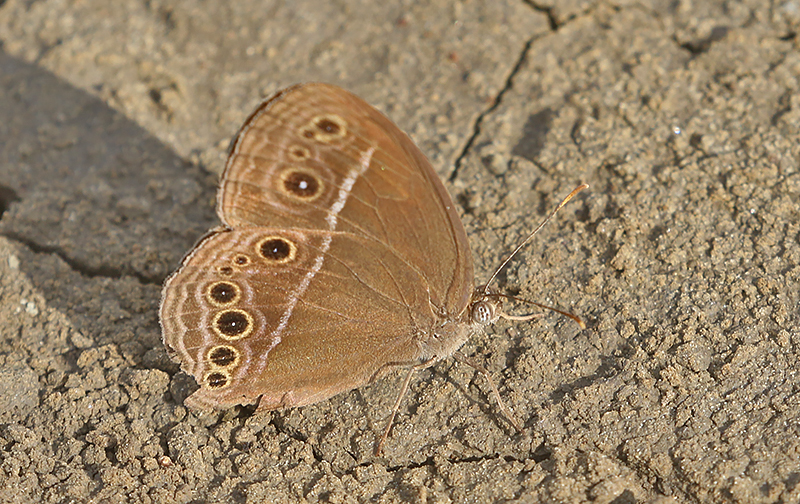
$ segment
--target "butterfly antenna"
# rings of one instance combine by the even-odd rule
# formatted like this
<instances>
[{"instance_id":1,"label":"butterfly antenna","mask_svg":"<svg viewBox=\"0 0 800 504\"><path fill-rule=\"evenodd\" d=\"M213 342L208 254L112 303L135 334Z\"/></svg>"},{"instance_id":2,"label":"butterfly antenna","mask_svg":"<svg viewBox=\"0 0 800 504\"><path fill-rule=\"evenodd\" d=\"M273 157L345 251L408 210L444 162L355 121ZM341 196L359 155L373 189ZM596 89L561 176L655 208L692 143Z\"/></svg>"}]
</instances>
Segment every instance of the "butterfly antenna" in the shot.
<instances>
[{"instance_id":1,"label":"butterfly antenna","mask_svg":"<svg viewBox=\"0 0 800 504\"><path fill-rule=\"evenodd\" d=\"M505 267L517 254L520 250L528 244L539 230L564 206L575 196L581 191L590 187L586 184L582 184L576 188L565 198L560 203L527 237L524 241L517 246L513 251L500 265L494 272L484 286L484 289L487 294L489 293L489 285L495 280L497 276ZM553 310L557 312L559 310Z\"/></svg>"}]
</instances>

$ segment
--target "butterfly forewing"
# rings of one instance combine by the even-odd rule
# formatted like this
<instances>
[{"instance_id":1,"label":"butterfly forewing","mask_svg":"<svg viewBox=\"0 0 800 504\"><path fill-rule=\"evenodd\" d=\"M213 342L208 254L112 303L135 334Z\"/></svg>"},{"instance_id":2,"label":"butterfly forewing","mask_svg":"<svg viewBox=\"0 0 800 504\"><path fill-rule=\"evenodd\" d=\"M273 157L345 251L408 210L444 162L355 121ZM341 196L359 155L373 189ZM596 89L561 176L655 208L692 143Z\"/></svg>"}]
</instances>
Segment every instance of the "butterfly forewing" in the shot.
<instances>
[{"instance_id":1,"label":"butterfly forewing","mask_svg":"<svg viewBox=\"0 0 800 504\"><path fill-rule=\"evenodd\" d=\"M330 213L342 195L343 185L354 179L352 188L346 190L344 205L336 215L335 230L370 236L396 251L423 274L431 286L431 298L435 305L445 307L450 314L465 309L473 281L471 254L462 224L449 196L429 162L409 138L386 117L355 95L333 86L322 84L309 84L292 88L265 102L248 119L234 142L220 189L218 214L229 226L256 225L330 229ZM317 188L301 198L293 190L298 183ZM370 163L366 170L361 166L365 159Z\"/></svg>"}]
</instances>

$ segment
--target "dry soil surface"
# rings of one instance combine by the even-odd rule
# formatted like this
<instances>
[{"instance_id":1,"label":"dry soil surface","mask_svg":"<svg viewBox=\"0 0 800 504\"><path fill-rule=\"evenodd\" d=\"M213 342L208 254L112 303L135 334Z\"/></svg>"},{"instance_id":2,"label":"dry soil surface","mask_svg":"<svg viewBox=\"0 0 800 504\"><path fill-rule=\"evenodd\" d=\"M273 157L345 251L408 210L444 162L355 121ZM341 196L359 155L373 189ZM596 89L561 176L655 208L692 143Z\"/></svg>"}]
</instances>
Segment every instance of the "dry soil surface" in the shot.
<instances>
[{"instance_id":1,"label":"dry soil surface","mask_svg":"<svg viewBox=\"0 0 800 504\"><path fill-rule=\"evenodd\" d=\"M337 1L0 0L0 501L13 503L210 502L698 502L787 503L800 501L800 8L799 0L663 1ZM230 138L257 102L286 85L306 81L329 81L355 92L389 115L422 147L451 192L472 242L478 283L578 183L591 185L546 227L500 277L499 289L578 313L588 328L552 313L531 322L501 322L463 348L488 368L525 430L518 434L498 412L487 384L474 370L449 359L417 374L381 458L371 451L391 409L402 373L311 406L266 414L241 407L211 415L194 413L182 404L193 383L165 354L157 318L161 284L197 239L215 223L214 190Z\"/></svg>"}]
</instances>

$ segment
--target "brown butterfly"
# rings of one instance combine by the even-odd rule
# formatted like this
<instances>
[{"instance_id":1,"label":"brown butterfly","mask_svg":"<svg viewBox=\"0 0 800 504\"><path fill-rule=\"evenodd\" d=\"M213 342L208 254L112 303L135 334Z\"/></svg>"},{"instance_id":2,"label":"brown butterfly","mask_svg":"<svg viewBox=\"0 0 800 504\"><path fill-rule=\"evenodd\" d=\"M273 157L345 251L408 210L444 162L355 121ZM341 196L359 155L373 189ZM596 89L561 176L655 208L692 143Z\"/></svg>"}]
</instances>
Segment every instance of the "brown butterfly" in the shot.
<instances>
[{"instance_id":1,"label":"brown butterfly","mask_svg":"<svg viewBox=\"0 0 800 504\"><path fill-rule=\"evenodd\" d=\"M422 152L389 119L355 95L329 84L306 84L285 89L260 105L244 124L233 143L219 187L217 212L222 223L201 240L165 284L160 312L164 343L169 353L201 386L184 403L195 409L222 409L242 404L257 404L261 411L312 404L363 385L398 367L410 368L376 452L381 450L413 372L452 355L489 377L486 370L457 351L473 335L502 316L502 296L488 289L498 272L483 286L474 288L472 260L466 234L450 196ZM493 381L489 380L501 409L516 428L521 427L502 402ZM498 271L533 237L535 231L505 260ZM554 212L586 186L580 186L562 202Z\"/></svg>"}]
</instances>

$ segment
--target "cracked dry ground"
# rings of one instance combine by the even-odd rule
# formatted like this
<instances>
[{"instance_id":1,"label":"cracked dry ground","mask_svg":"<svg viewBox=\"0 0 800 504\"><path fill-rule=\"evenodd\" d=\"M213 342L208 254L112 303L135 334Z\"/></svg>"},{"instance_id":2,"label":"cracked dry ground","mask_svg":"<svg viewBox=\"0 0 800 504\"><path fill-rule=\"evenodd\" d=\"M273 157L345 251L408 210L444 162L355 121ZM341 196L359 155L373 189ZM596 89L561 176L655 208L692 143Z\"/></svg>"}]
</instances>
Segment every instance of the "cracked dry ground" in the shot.
<instances>
[{"instance_id":1,"label":"cracked dry ground","mask_svg":"<svg viewBox=\"0 0 800 504\"><path fill-rule=\"evenodd\" d=\"M403 6L304 1L290 7L249 0L234 4L119 1L119 12L99 0L76 2L7 0L0 3L0 255L0 502L538 502L800 502L800 141L798 9L796 2L495 2L432 2ZM417 375L381 459L370 452L392 405L400 375L312 406L266 415L239 408L206 417L188 411L181 405L192 385L163 352L156 316L161 283L196 239L214 224L214 190L226 142L258 99L291 81L333 81L364 96L410 132L447 182L470 236L479 281L578 181L592 188L568 206L500 280L508 292L574 311L587 320L587 331L551 315L529 324L501 324L464 347L491 371L503 397L526 426L517 435L496 411L487 384L470 369L447 361Z\"/></svg>"}]
</instances>

